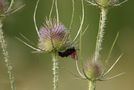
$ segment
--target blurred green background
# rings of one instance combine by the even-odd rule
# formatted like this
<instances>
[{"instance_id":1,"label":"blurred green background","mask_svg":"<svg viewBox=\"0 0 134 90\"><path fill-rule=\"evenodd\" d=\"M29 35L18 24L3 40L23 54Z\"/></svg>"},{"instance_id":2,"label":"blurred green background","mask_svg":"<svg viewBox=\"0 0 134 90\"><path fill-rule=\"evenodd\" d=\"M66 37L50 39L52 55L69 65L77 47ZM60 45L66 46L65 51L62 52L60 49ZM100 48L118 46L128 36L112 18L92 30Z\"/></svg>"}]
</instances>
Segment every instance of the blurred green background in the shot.
<instances>
[{"instance_id":1,"label":"blurred green background","mask_svg":"<svg viewBox=\"0 0 134 90\"><path fill-rule=\"evenodd\" d=\"M37 45L37 35L34 27L33 20L33 13L36 1L37 0L22 0L27 5L23 9L14 14L7 17L4 23L4 27L3 27L6 39L8 44L8 48L10 57L10 61L13 66L14 70L15 78L16 80L17 90L52 90L52 62L50 54L42 54L32 53L33 50L26 46L16 39L16 37L21 38L20 33L26 36L33 44ZM101 59L105 59L112 43L118 31L120 33L119 37L113 51L112 56L110 63L113 63L120 53L124 53L124 55L109 75L110 76L115 75L121 72L126 72L126 74L117 78L110 80L111 81L99 82L97 84L97 90L134 90L134 72L133 68L134 64L134 12L134 0L129 0L128 2L118 7L113 8L109 10L106 30L104 38L103 47L101 54L102 55ZM99 9L88 4L84 1L85 7L85 20L84 27L89 24L89 27L86 33L83 37L82 44L82 57L80 62L84 62L92 58L95 46L95 41L97 33L99 14L100 10ZM81 80L76 78L73 74L77 74L75 65L75 61L69 58L64 59L60 58L60 74L58 90L88 90L88 86L87 81ZM69 26L71 16L72 8L71 6L72 4L71 0L58 0L58 5L60 17L60 21L67 27ZM45 17L49 15L50 8L51 6L52 0L40 0L40 1L37 13L37 23L39 28L45 19ZM4 64L1 53L0 55L0 90L10 90L10 88L8 79L7 70ZM75 0L75 16L74 21L72 27L72 33L71 38L73 39L78 29L80 21L81 10L81 6L80 0ZM55 16L55 13L52 14Z\"/></svg>"}]
</instances>

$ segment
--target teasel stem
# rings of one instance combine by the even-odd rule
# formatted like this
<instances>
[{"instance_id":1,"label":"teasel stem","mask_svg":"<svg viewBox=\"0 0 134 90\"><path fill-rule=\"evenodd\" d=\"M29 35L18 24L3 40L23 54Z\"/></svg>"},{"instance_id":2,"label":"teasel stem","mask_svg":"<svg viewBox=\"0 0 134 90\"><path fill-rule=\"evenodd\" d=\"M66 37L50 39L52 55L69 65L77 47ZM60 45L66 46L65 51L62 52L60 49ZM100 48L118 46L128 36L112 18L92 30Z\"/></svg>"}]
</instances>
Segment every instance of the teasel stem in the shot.
<instances>
[{"instance_id":1,"label":"teasel stem","mask_svg":"<svg viewBox=\"0 0 134 90\"><path fill-rule=\"evenodd\" d=\"M102 6L100 14L99 27L97 37L96 44L95 53L94 60L95 62L98 61L100 54L101 48L102 50L102 45L104 34L104 29L105 31L107 17L108 9L107 8L103 8Z\"/></svg>"},{"instance_id":2,"label":"teasel stem","mask_svg":"<svg viewBox=\"0 0 134 90\"><path fill-rule=\"evenodd\" d=\"M56 90L58 85L59 75L58 76L59 72L59 65L56 53L53 53L52 57L53 65L53 69L52 67L53 73L53 90Z\"/></svg>"},{"instance_id":3,"label":"teasel stem","mask_svg":"<svg viewBox=\"0 0 134 90\"><path fill-rule=\"evenodd\" d=\"M9 57L7 49L7 45L5 39L4 38L4 34L2 30L2 25L3 27L2 20L0 20L0 43L2 50L2 52L4 59L5 64L7 68L8 77L10 81L10 84L11 90L16 90L16 88L14 76L12 72L12 67L10 63L9 62Z\"/></svg>"},{"instance_id":4,"label":"teasel stem","mask_svg":"<svg viewBox=\"0 0 134 90\"><path fill-rule=\"evenodd\" d=\"M94 81L89 81L89 89L87 90L95 90L96 88L96 82Z\"/></svg>"}]
</instances>

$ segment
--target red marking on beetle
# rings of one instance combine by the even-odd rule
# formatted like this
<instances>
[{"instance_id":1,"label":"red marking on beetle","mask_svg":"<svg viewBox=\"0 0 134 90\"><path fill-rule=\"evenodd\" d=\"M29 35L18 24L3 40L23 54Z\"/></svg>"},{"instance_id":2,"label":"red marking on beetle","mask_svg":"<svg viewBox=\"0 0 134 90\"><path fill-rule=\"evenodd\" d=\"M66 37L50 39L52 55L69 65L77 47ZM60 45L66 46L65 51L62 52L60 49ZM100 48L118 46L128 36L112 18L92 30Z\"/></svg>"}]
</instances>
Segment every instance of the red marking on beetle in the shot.
<instances>
[{"instance_id":1,"label":"red marking on beetle","mask_svg":"<svg viewBox=\"0 0 134 90\"><path fill-rule=\"evenodd\" d=\"M72 48L69 48L62 52L58 52L58 55L62 57L68 57L69 56L73 59L77 60L77 56L78 58L76 50L74 47L70 47Z\"/></svg>"},{"instance_id":2,"label":"red marking on beetle","mask_svg":"<svg viewBox=\"0 0 134 90\"><path fill-rule=\"evenodd\" d=\"M77 60L78 58L76 50L75 52L73 52L70 56L72 59Z\"/></svg>"}]
</instances>

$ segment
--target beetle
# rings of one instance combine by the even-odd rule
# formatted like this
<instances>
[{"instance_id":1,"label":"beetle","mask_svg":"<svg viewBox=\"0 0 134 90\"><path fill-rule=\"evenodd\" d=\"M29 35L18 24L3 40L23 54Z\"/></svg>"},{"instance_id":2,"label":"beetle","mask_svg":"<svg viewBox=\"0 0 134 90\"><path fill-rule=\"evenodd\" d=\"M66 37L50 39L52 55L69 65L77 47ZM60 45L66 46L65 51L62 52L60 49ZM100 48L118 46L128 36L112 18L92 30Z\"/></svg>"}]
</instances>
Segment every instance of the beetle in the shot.
<instances>
[{"instance_id":1,"label":"beetle","mask_svg":"<svg viewBox=\"0 0 134 90\"><path fill-rule=\"evenodd\" d=\"M76 60L77 59L77 55L75 47L70 47L72 48L69 48L64 51L62 51L58 52L58 55L62 57L66 57L70 56L71 58Z\"/></svg>"}]
</instances>

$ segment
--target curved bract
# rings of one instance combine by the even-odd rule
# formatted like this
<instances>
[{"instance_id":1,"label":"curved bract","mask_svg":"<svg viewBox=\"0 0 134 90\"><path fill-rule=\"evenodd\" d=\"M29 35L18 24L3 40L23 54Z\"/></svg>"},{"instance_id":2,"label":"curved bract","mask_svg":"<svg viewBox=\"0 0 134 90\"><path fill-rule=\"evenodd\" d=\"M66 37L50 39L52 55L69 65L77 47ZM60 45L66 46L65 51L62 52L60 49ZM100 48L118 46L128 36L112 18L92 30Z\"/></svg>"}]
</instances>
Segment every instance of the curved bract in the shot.
<instances>
[{"instance_id":1,"label":"curved bract","mask_svg":"<svg viewBox=\"0 0 134 90\"><path fill-rule=\"evenodd\" d=\"M16 2L13 0L10 1L12 2L8 3L8 0L0 0L0 17L4 17L10 14L14 13L19 10L25 6L24 4L19 6L20 7L16 7L17 2Z\"/></svg>"}]
</instances>

